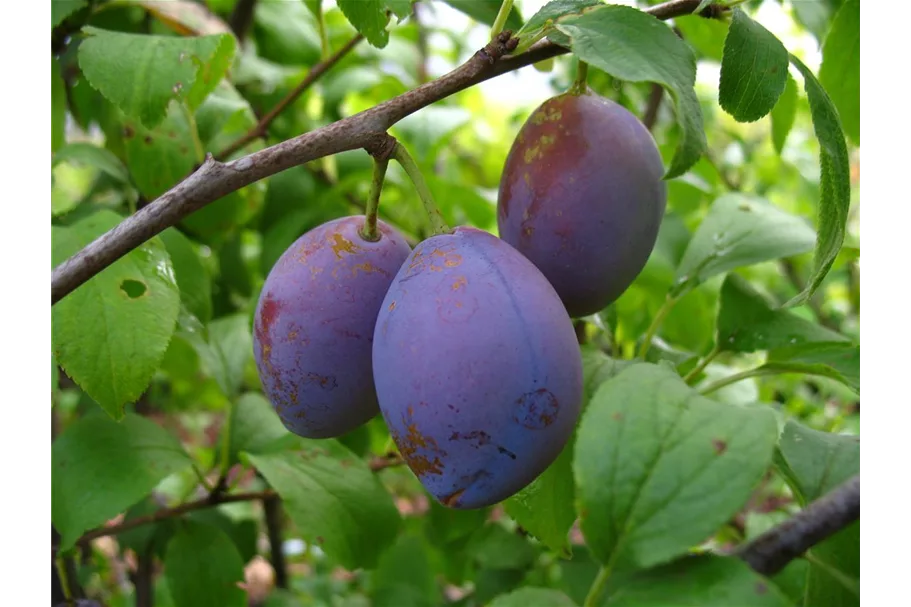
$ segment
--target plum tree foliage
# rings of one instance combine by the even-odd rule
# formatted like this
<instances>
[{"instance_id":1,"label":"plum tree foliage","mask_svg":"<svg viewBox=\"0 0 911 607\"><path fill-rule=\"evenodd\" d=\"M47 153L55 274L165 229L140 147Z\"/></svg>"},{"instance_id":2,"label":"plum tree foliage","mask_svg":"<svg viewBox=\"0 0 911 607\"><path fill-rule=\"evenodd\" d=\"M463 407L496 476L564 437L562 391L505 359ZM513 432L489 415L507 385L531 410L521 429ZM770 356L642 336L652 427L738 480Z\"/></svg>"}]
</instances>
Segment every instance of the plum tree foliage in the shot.
<instances>
[{"instance_id":1,"label":"plum tree foliage","mask_svg":"<svg viewBox=\"0 0 911 607\"><path fill-rule=\"evenodd\" d=\"M294 0L54 1L52 5L52 443L53 604L165 606L431 605L859 605L859 0L703 0L638 1L634 7L595 0ZM762 23L777 12L791 23L782 39ZM796 50L818 44L820 64ZM530 99L514 83L539 83ZM108 573L127 570L129 585Z\"/></svg>"}]
</instances>

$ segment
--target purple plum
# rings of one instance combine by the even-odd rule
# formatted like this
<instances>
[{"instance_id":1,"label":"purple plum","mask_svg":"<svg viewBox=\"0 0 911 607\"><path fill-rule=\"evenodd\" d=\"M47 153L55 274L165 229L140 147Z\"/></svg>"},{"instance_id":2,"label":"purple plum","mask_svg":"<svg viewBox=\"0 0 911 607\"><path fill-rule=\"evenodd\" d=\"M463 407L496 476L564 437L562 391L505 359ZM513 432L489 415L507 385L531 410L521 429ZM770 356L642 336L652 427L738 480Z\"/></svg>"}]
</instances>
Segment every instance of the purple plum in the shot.
<instances>
[{"instance_id":1,"label":"purple plum","mask_svg":"<svg viewBox=\"0 0 911 607\"><path fill-rule=\"evenodd\" d=\"M498 203L498 224L500 237L510 243L538 267L555 288L571 316L578 317L596 313L618 298L642 271L654 246L666 206L667 190L662 159L650 133L636 117L621 105L590 92L582 94L566 93L543 102L523 126L508 155L501 180Z\"/></svg>"},{"instance_id":2,"label":"purple plum","mask_svg":"<svg viewBox=\"0 0 911 607\"><path fill-rule=\"evenodd\" d=\"M450 233L433 236L419 244L399 271L387 293L376 323L373 351L374 376L381 411L402 456L427 490L441 503L452 508L479 508L504 500L530 483L558 457L571 435L579 417L583 386L581 356L571 321L556 292L539 270L511 246L485 231L460 226Z\"/></svg>"},{"instance_id":3,"label":"purple plum","mask_svg":"<svg viewBox=\"0 0 911 607\"><path fill-rule=\"evenodd\" d=\"M309 438L338 437L367 422L379 412L371 365L371 354L375 322L386 291L411 250L403 236L382 221L377 222L378 242L367 241L358 234L365 221L365 216L350 216L324 223L303 235L286 250L269 273L259 298L254 321L254 356L264 391L286 428L297 435Z\"/></svg>"}]
</instances>

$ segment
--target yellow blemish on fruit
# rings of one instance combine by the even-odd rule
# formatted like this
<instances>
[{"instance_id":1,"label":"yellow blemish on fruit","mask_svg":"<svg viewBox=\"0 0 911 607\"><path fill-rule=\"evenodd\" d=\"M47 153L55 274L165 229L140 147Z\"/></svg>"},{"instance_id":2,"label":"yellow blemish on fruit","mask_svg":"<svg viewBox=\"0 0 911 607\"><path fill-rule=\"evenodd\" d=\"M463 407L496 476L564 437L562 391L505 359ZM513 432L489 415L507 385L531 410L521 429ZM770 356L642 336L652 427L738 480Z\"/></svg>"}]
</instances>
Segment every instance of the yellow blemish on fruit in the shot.
<instances>
[{"instance_id":1,"label":"yellow blemish on fruit","mask_svg":"<svg viewBox=\"0 0 911 607\"><path fill-rule=\"evenodd\" d=\"M396 302L397 301L393 300L388 307L389 312L390 311L393 311L396 307Z\"/></svg>"},{"instance_id":2,"label":"yellow blemish on fruit","mask_svg":"<svg viewBox=\"0 0 911 607\"><path fill-rule=\"evenodd\" d=\"M455 281L452 286L452 290L458 290L463 287L467 285L467 279L463 276L459 276Z\"/></svg>"},{"instance_id":3,"label":"yellow blemish on fruit","mask_svg":"<svg viewBox=\"0 0 911 607\"><path fill-rule=\"evenodd\" d=\"M358 252L359 248L350 241L339 234L333 234L332 236L333 242L331 246L332 249L338 259L342 259L342 253L354 254Z\"/></svg>"}]
</instances>

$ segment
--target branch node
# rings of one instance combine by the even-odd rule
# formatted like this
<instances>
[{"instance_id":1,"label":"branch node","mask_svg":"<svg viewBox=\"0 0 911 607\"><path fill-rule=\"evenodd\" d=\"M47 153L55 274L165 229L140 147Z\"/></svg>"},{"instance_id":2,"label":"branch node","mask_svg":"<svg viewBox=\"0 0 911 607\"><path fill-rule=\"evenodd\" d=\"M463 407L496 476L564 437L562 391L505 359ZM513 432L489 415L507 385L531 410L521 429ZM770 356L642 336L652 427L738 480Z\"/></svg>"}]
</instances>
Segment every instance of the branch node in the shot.
<instances>
[{"instance_id":1,"label":"branch node","mask_svg":"<svg viewBox=\"0 0 911 607\"><path fill-rule=\"evenodd\" d=\"M516 48L519 42L518 38L513 38L511 30L504 30L483 48L478 51L478 54L491 65Z\"/></svg>"},{"instance_id":2,"label":"branch node","mask_svg":"<svg viewBox=\"0 0 911 607\"><path fill-rule=\"evenodd\" d=\"M371 136L363 148L374 158L378 161L389 161L393 156L397 142L397 139L386 132L382 132Z\"/></svg>"},{"instance_id":3,"label":"branch node","mask_svg":"<svg viewBox=\"0 0 911 607\"><path fill-rule=\"evenodd\" d=\"M717 4L711 4L698 13L699 16L708 19L721 19L726 13L730 11L729 7Z\"/></svg>"}]
</instances>

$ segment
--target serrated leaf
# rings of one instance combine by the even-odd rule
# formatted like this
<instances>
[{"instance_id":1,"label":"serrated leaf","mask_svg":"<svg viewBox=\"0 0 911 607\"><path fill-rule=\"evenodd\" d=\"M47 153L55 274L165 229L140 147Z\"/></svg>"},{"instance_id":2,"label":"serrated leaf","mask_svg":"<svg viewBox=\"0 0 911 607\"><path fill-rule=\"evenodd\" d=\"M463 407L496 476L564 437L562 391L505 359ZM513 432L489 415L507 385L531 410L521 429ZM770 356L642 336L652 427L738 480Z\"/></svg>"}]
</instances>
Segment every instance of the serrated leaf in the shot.
<instances>
[{"instance_id":1,"label":"serrated leaf","mask_svg":"<svg viewBox=\"0 0 911 607\"><path fill-rule=\"evenodd\" d=\"M247 607L247 593L237 584L244 581L244 567L239 553L233 542L222 530L210 525L188 520L178 521L175 532L168 544L164 562L166 580L175 607Z\"/></svg>"},{"instance_id":2,"label":"serrated leaf","mask_svg":"<svg viewBox=\"0 0 911 607\"><path fill-rule=\"evenodd\" d=\"M575 607L575 603L570 598L560 591L547 588L524 587L511 593L499 596L489 603L487 607Z\"/></svg>"},{"instance_id":3,"label":"serrated leaf","mask_svg":"<svg viewBox=\"0 0 911 607\"><path fill-rule=\"evenodd\" d=\"M847 148L838 115L833 103L810 70L797 58L791 54L791 61L804 77L804 85L809 101L814 130L820 144L820 199L817 206L817 229L818 235L814 257L813 273L804 290L788 302L786 306L800 305L814 294L833 264L844 241L846 224L850 207L850 168Z\"/></svg>"},{"instance_id":4,"label":"serrated leaf","mask_svg":"<svg viewBox=\"0 0 911 607\"><path fill-rule=\"evenodd\" d=\"M611 358L599 349L590 345L585 345L580 347L583 366L583 375L584 405L586 406L597 390L603 383L615 376L621 371L634 363L633 361Z\"/></svg>"},{"instance_id":5,"label":"serrated leaf","mask_svg":"<svg viewBox=\"0 0 911 607\"><path fill-rule=\"evenodd\" d=\"M140 193L148 199L153 200L187 177L193 169L195 163L201 159L198 155L189 123L179 104L175 102L169 107L166 117L153 129L148 129L135 119L125 119L123 125L123 134L127 166Z\"/></svg>"},{"instance_id":6,"label":"serrated leaf","mask_svg":"<svg viewBox=\"0 0 911 607\"><path fill-rule=\"evenodd\" d=\"M187 102L191 109L195 109L222 78L234 55L235 43L233 36L226 34L196 37L152 36L109 31L93 27L84 27L83 32L88 35L78 50L80 68L92 86L129 116L137 119L147 128L154 128L164 119L170 102L174 100Z\"/></svg>"},{"instance_id":7,"label":"serrated leaf","mask_svg":"<svg viewBox=\"0 0 911 607\"><path fill-rule=\"evenodd\" d=\"M848 338L831 330L806 320L790 312L778 309L758 292L743 278L735 274L731 274L726 277L721 290L720 306L717 323L718 345L722 351L751 352L811 344L846 344L850 342Z\"/></svg>"},{"instance_id":8,"label":"serrated leaf","mask_svg":"<svg viewBox=\"0 0 911 607\"><path fill-rule=\"evenodd\" d=\"M177 439L155 423L132 414L126 415L119 424L104 416L95 414L77 420L52 443L52 496L51 513L54 526L61 534L61 550L68 550L84 531L100 525L136 503L149 493L166 477L189 467L192 463Z\"/></svg>"},{"instance_id":9,"label":"serrated leaf","mask_svg":"<svg viewBox=\"0 0 911 607\"><path fill-rule=\"evenodd\" d=\"M628 367L599 388L580 422L574 460L577 502L587 545L597 558L617 572L653 567L682 554L711 535L745 504L753 489L770 464L778 433L776 419L770 410L761 407L743 408L706 399L687 386L675 372L664 366L642 363Z\"/></svg>"},{"instance_id":10,"label":"serrated leaf","mask_svg":"<svg viewBox=\"0 0 911 607\"><path fill-rule=\"evenodd\" d=\"M130 176L125 166L110 150L85 142L73 142L60 147L54 154L52 158L52 165L56 165L62 162L67 162L86 165L95 167L122 183L130 184Z\"/></svg>"},{"instance_id":11,"label":"serrated leaf","mask_svg":"<svg viewBox=\"0 0 911 607\"><path fill-rule=\"evenodd\" d=\"M860 7L859 0L846 0L836 14L822 49L823 58L819 73L819 81L836 106L843 127L848 136L858 145L860 144Z\"/></svg>"},{"instance_id":12,"label":"serrated leaf","mask_svg":"<svg viewBox=\"0 0 911 607\"><path fill-rule=\"evenodd\" d=\"M807 252L813 248L816 235L803 218L786 213L763 199L736 193L728 193L716 199L690 241L676 272L677 291L700 284L709 278L736 268L774 259L792 256Z\"/></svg>"},{"instance_id":13,"label":"serrated leaf","mask_svg":"<svg viewBox=\"0 0 911 607\"><path fill-rule=\"evenodd\" d=\"M246 313L220 317L208 325L209 342L219 355L224 365L225 376L228 382L228 396L235 394L243 381L244 369L253 356L252 321Z\"/></svg>"},{"instance_id":14,"label":"serrated leaf","mask_svg":"<svg viewBox=\"0 0 911 607\"><path fill-rule=\"evenodd\" d=\"M181 303L203 323L207 323L212 317L212 306L211 279L192 243L188 238L175 228L169 228L159 234L169 254L174 270L175 278L180 291Z\"/></svg>"},{"instance_id":15,"label":"serrated leaf","mask_svg":"<svg viewBox=\"0 0 911 607\"><path fill-rule=\"evenodd\" d=\"M472 536L470 543L466 550L481 568L496 570L522 570L528 567L535 559L537 551L528 540L517 534L509 531L501 525L496 523L488 523Z\"/></svg>"},{"instance_id":16,"label":"serrated leaf","mask_svg":"<svg viewBox=\"0 0 911 607\"><path fill-rule=\"evenodd\" d=\"M786 139L795 121L798 95L797 86L793 78L788 74L786 81L785 87L775 106L771 111L772 133L773 146L778 154L781 155Z\"/></svg>"},{"instance_id":17,"label":"serrated leaf","mask_svg":"<svg viewBox=\"0 0 911 607\"><path fill-rule=\"evenodd\" d=\"M366 39L373 47L383 48L388 44L389 36L386 27L388 19L385 12L387 4L386 0L337 0L338 6L348 20Z\"/></svg>"},{"instance_id":18,"label":"serrated leaf","mask_svg":"<svg viewBox=\"0 0 911 607\"><path fill-rule=\"evenodd\" d=\"M607 607L682 607L691 605L705 607L797 607L773 582L753 571L743 562L733 557L704 556L686 557L672 563L634 576L616 584L607 600L602 604Z\"/></svg>"},{"instance_id":19,"label":"serrated leaf","mask_svg":"<svg viewBox=\"0 0 911 607\"><path fill-rule=\"evenodd\" d=\"M51 0L51 7L52 29L60 24L69 16L88 4L87 0Z\"/></svg>"},{"instance_id":20,"label":"serrated leaf","mask_svg":"<svg viewBox=\"0 0 911 607\"><path fill-rule=\"evenodd\" d=\"M374 568L381 553L394 542L400 523L400 518L389 494L364 462L335 440L316 441L301 439L301 451L247 455L249 460L279 494L290 517L303 537L309 542L319 545L325 553L347 569Z\"/></svg>"},{"instance_id":21,"label":"serrated leaf","mask_svg":"<svg viewBox=\"0 0 911 607\"><path fill-rule=\"evenodd\" d=\"M447 4L469 16L473 19L488 26L492 26L495 21L502 3L501 0L442 0ZM515 32L522 28L522 19L518 8L515 4L506 21L506 28Z\"/></svg>"},{"instance_id":22,"label":"serrated leaf","mask_svg":"<svg viewBox=\"0 0 911 607\"><path fill-rule=\"evenodd\" d=\"M559 31L569 36L572 50L579 59L603 70L617 78L632 82L656 82L668 90L675 103L677 120L682 132L671 164L665 175L666 180L681 175L696 163L707 147L701 110L694 88L696 72L696 62L692 50L664 24L656 18L641 11L625 6L607 5L561 19L555 26Z\"/></svg>"},{"instance_id":23,"label":"serrated leaf","mask_svg":"<svg viewBox=\"0 0 911 607\"><path fill-rule=\"evenodd\" d=\"M60 67L56 58L52 57L52 75L51 98L52 121L51 125L52 143L52 153L57 151L65 142L66 108L67 108L66 89L65 84L60 73Z\"/></svg>"},{"instance_id":24,"label":"serrated leaf","mask_svg":"<svg viewBox=\"0 0 911 607\"><path fill-rule=\"evenodd\" d=\"M179 309L180 297L168 254L160 239L156 237L124 256L52 307L52 339L55 356L68 375L114 419L122 418L124 405L139 398L159 365L173 333ZM52 226L52 257L56 266L121 222L121 218L111 211L100 210L68 226Z\"/></svg>"},{"instance_id":25,"label":"serrated leaf","mask_svg":"<svg viewBox=\"0 0 911 607\"><path fill-rule=\"evenodd\" d=\"M231 463L238 463L240 453L245 452L255 454L266 452L280 440L290 438L290 433L285 428L267 399L259 393L247 393L240 396L232 409L229 433L230 446L229 451Z\"/></svg>"},{"instance_id":26,"label":"serrated leaf","mask_svg":"<svg viewBox=\"0 0 911 607\"><path fill-rule=\"evenodd\" d=\"M725 43L720 76L719 101L722 108L740 122L754 122L770 112L784 89L788 73L788 52L777 38L760 24L753 20L740 8L734 8L732 21Z\"/></svg>"}]
</instances>

